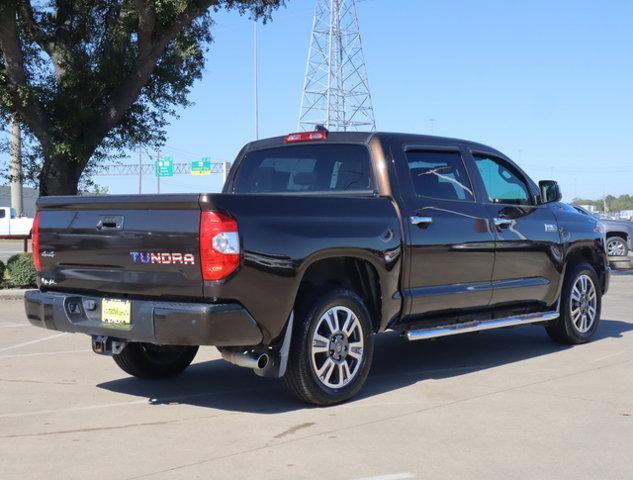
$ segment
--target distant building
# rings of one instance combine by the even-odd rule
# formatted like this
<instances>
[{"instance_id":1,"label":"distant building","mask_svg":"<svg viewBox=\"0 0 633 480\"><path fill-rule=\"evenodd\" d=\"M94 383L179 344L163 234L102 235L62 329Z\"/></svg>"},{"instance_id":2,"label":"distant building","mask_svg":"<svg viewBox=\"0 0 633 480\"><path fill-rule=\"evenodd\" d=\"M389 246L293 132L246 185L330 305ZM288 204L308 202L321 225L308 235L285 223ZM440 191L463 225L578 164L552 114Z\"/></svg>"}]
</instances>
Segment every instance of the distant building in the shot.
<instances>
[{"instance_id":1,"label":"distant building","mask_svg":"<svg viewBox=\"0 0 633 480\"><path fill-rule=\"evenodd\" d=\"M36 208L35 204L39 194L37 189L23 187L23 206L25 214L29 217L34 217ZM7 207L11 207L11 197L10 186L0 186L0 206Z\"/></svg>"}]
</instances>

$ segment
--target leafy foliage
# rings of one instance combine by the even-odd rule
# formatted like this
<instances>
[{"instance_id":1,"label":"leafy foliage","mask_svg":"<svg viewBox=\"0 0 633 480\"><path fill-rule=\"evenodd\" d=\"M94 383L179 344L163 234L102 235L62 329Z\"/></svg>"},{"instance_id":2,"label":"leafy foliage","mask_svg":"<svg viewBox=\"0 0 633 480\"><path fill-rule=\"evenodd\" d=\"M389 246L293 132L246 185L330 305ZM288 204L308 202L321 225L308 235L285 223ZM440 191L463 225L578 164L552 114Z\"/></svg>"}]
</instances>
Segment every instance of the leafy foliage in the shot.
<instances>
[{"instance_id":1,"label":"leafy foliage","mask_svg":"<svg viewBox=\"0 0 633 480\"><path fill-rule=\"evenodd\" d=\"M41 0L1 0L0 8L0 127L5 126L13 114L23 128L26 159L25 180L40 184L41 194L75 194L81 175L95 169L103 158L115 156L132 147L160 145L165 139L165 126L177 107L189 106L188 95L194 82L201 77L205 62L205 53L212 41L213 14L222 9L236 9L241 13L266 20L284 0L57 0L53 2Z\"/></svg>"},{"instance_id":2,"label":"leafy foliage","mask_svg":"<svg viewBox=\"0 0 633 480\"><path fill-rule=\"evenodd\" d=\"M33 257L32 253L21 253L13 256L7 261L6 270L6 276L10 287L17 288L35 287L36 285L37 272L33 263Z\"/></svg>"},{"instance_id":3,"label":"leafy foliage","mask_svg":"<svg viewBox=\"0 0 633 480\"><path fill-rule=\"evenodd\" d=\"M593 200L578 198L573 198L572 203L578 205L592 205L601 211L606 207L606 212L618 212L624 210L633 210L633 195L625 194L618 197L612 195L608 195L603 199Z\"/></svg>"}]
</instances>

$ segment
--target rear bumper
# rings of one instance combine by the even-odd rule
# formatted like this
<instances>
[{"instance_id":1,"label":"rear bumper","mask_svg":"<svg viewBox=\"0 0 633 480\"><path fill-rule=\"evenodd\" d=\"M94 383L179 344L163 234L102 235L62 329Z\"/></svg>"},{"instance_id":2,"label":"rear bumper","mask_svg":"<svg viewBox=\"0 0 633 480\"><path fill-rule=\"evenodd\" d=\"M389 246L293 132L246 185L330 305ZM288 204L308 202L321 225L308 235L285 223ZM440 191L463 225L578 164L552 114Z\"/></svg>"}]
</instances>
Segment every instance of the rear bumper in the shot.
<instances>
[{"instance_id":1,"label":"rear bumper","mask_svg":"<svg viewBox=\"0 0 633 480\"><path fill-rule=\"evenodd\" d=\"M213 304L166 302L146 300L131 300L132 319L130 326L118 327L102 323L100 308L102 298L98 297L34 290L25 293L25 306L27 317L31 324L52 330L93 335L103 335L128 341L172 345L255 346L262 342L262 333L251 315L240 304Z\"/></svg>"}]
</instances>

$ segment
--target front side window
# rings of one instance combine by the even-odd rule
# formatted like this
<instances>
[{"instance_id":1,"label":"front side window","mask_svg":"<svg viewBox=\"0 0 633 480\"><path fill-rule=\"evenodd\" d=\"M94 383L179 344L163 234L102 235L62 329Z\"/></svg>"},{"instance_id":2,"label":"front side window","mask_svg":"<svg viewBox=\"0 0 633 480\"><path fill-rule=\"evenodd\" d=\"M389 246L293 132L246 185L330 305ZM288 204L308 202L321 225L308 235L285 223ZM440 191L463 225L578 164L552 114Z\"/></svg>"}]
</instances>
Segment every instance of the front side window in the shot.
<instances>
[{"instance_id":1,"label":"front side window","mask_svg":"<svg viewBox=\"0 0 633 480\"><path fill-rule=\"evenodd\" d=\"M4 209L0 209L0 219L3 218L5 218L6 214L6 211Z\"/></svg>"},{"instance_id":2,"label":"front side window","mask_svg":"<svg viewBox=\"0 0 633 480\"><path fill-rule=\"evenodd\" d=\"M529 190L525 182L512 166L502 160L486 155L475 154L474 156L476 165L484 184L488 199L492 203L518 205L531 205Z\"/></svg>"},{"instance_id":3,"label":"front side window","mask_svg":"<svg viewBox=\"0 0 633 480\"><path fill-rule=\"evenodd\" d=\"M445 200L473 201L474 197L471 185L464 164L458 151L419 151L413 150L406 153L410 175L416 195Z\"/></svg>"},{"instance_id":4,"label":"front side window","mask_svg":"<svg viewBox=\"0 0 633 480\"><path fill-rule=\"evenodd\" d=\"M331 144L319 145L309 144L258 150L247 153L242 160L237 180L236 193L281 193L363 191L371 191L370 159L368 149L361 145L343 145Z\"/></svg>"}]
</instances>

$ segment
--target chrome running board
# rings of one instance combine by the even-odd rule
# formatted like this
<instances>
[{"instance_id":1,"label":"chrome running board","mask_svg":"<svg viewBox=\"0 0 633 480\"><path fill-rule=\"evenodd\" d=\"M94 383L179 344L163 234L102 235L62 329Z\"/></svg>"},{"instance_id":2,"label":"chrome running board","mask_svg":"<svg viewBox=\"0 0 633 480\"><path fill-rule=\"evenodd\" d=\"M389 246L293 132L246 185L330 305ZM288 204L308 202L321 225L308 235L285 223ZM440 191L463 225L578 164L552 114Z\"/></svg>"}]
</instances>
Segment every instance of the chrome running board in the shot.
<instances>
[{"instance_id":1,"label":"chrome running board","mask_svg":"<svg viewBox=\"0 0 633 480\"><path fill-rule=\"evenodd\" d=\"M535 313L504 318L478 321L473 321L423 329L410 330L406 332L406 336L409 341L428 339L481 331L507 327L516 326L549 321L559 318L559 312L548 312L546 313Z\"/></svg>"}]
</instances>

